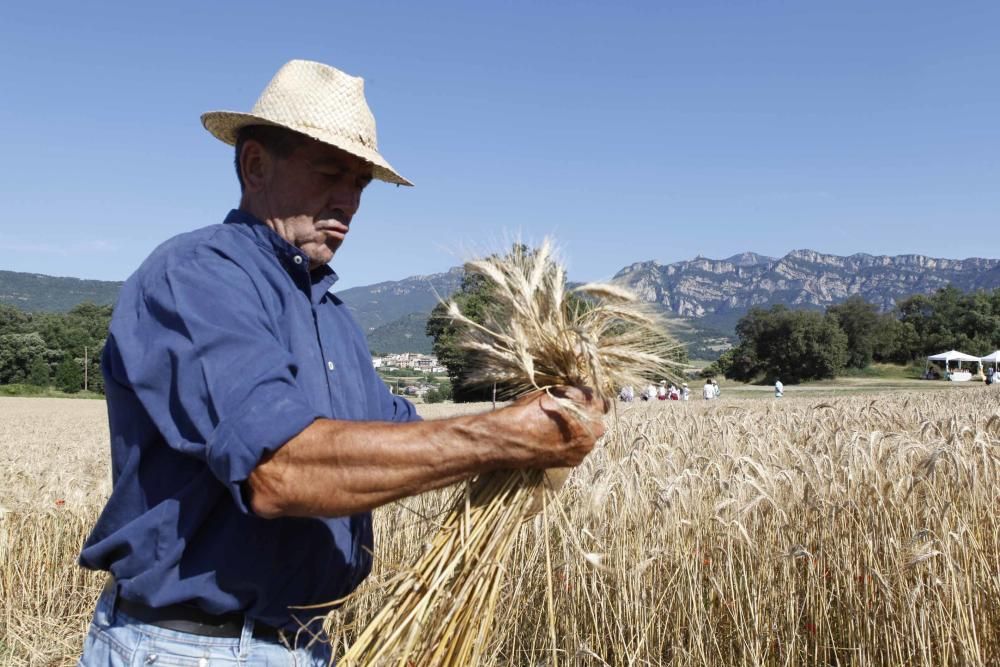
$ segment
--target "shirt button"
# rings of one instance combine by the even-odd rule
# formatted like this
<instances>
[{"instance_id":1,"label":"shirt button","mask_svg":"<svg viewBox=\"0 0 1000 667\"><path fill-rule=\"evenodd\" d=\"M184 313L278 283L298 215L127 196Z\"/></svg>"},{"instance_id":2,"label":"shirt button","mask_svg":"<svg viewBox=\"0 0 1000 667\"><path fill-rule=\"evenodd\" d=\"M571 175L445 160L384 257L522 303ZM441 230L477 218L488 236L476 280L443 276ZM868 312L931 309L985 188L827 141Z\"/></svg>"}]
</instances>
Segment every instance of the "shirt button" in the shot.
<instances>
[{"instance_id":1,"label":"shirt button","mask_svg":"<svg viewBox=\"0 0 1000 667\"><path fill-rule=\"evenodd\" d=\"M295 255L293 259L293 262L298 265L302 265L303 259L300 255Z\"/></svg>"},{"instance_id":2,"label":"shirt button","mask_svg":"<svg viewBox=\"0 0 1000 667\"><path fill-rule=\"evenodd\" d=\"M334 362L330 361L328 361L327 364L328 369L332 372L335 368L335 366Z\"/></svg>"}]
</instances>

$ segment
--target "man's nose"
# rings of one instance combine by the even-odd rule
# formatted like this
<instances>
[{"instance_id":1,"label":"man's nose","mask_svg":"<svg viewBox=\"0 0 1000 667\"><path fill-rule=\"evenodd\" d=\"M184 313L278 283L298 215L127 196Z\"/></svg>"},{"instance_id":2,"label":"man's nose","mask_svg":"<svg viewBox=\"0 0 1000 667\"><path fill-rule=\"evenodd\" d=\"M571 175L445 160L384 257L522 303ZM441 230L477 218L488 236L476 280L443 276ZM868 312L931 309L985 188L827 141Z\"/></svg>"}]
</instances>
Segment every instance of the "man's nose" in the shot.
<instances>
[{"instance_id":1,"label":"man's nose","mask_svg":"<svg viewBox=\"0 0 1000 667\"><path fill-rule=\"evenodd\" d=\"M347 219L342 222L349 223L360 207L361 190L357 189L345 193L341 193L335 197L331 207L336 211L342 212Z\"/></svg>"}]
</instances>

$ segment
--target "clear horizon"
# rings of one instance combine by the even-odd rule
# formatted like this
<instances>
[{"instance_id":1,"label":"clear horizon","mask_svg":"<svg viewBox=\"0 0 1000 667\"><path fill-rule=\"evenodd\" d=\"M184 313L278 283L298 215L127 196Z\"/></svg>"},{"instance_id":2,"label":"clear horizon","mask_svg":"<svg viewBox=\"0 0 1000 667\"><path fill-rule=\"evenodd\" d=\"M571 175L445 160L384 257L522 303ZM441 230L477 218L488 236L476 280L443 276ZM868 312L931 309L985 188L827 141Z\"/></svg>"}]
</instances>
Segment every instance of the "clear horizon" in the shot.
<instances>
[{"instance_id":1,"label":"clear horizon","mask_svg":"<svg viewBox=\"0 0 1000 667\"><path fill-rule=\"evenodd\" d=\"M949 7L927 2L793 6L773 1L734 6L643 2L620 6L572 3L477 5L455 2L345 6L303 1L292 8L251 1L232 8L185 1L163 6L46 2L6 7L0 29L0 51L8 65L0 132L8 157L0 167L0 196L7 206L0 241L0 269L101 280L124 280L156 245L177 234L220 221L238 198L231 151L202 129L198 115L213 108L247 111L280 64L295 57L319 60L365 78L367 98L378 120L379 148L415 189L373 184L334 264L344 288L446 271L466 257L468 248L496 248L498 238L555 236L574 280L600 280L637 261L667 264L702 256L719 260L746 251L777 257L805 247L825 254L918 255L952 259L998 256L990 248L1000 209L1000 41L994 39L1000 5L980 1Z\"/></svg>"},{"instance_id":2,"label":"clear horizon","mask_svg":"<svg viewBox=\"0 0 1000 667\"><path fill-rule=\"evenodd\" d=\"M980 259L995 261L1000 261L997 257L980 256L958 257L946 257L916 253L907 253L896 255L888 255L860 252L847 255L838 255L834 253L828 253L812 248L796 248L776 256L769 256L751 251L746 251L725 257L718 257L698 256L666 262L651 258L627 262L614 272L615 273L635 264L654 262L664 265L693 261L697 259L706 259L710 261L725 261L742 254L754 254L767 257L774 260L779 260L793 252L806 251L812 251L820 254L847 257L858 255L897 257L914 256L923 256L931 259L960 261ZM460 264L455 264L451 266L428 272L385 277L374 280L370 283L347 285L338 280L336 290L342 290L357 287L364 287L385 282L396 282L411 278L445 273ZM51 277L112 282L123 282L127 277L120 279L91 278L87 276L46 274L35 271L18 271L24 273L29 273ZM588 282L588 276L577 277L571 275L568 279L572 282ZM0 271L16 271L16 270L0 266Z\"/></svg>"}]
</instances>

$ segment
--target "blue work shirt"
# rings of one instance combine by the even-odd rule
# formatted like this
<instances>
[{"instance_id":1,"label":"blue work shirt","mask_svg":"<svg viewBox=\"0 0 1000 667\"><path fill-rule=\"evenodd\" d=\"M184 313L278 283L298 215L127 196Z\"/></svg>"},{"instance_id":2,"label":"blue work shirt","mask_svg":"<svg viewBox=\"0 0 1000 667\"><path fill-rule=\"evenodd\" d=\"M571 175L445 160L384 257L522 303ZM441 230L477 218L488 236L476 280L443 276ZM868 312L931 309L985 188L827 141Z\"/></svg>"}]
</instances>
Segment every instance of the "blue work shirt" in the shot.
<instances>
[{"instance_id":1,"label":"blue work shirt","mask_svg":"<svg viewBox=\"0 0 1000 667\"><path fill-rule=\"evenodd\" d=\"M317 419L407 422L418 419L410 402L391 394L374 370L365 338L344 303L329 291L338 276L327 266L309 272L307 256L247 213L233 210L223 223L175 237L157 248L123 286L114 313L102 360L110 425L113 491L80 555L83 567L110 571L123 598L155 607L187 602L214 614L239 611L269 625L295 627L293 615L308 617L316 612L296 612L288 607L334 601L352 591L370 571L373 536L370 512L335 518L260 518L249 508L241 486L264 455L275 451Z\"/></svg>"}]
</instances>

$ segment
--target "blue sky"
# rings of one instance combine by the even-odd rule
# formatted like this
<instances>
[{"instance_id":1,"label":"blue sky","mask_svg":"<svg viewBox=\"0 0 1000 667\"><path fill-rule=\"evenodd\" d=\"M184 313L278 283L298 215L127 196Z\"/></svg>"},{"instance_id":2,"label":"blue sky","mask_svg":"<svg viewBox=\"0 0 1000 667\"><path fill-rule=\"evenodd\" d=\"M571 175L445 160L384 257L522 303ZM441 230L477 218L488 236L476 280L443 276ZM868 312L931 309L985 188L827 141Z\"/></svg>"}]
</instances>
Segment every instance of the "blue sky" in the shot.
<instances>
[{"instance_id":1,"label":"blue sky","mask_svg":"<svg viewBox=\"0 0 1000 667\"><path fill-rule=\"evenodd\" d=\"M494 248L503 238L556 236L575 280L602 279L634 261L721 257L748 250L777 256L800 247L833 253L920 254L949 257L999 256L994 240L1000 223L1000 3L862 2L453 2L327 2L21 3L0 8L0 57L5 65L0 103L0 203L0 269L113 280L125 279L157 244L177 233L218 222L239 199L230 150L202 129L198 115L212 109L248 110L277 67L290 58L318 59L365 78L384 156L418 187L407 189L376 183L369 189L335 265L345 287L441 271L459 262L470 248Z\"/></svg>"}]
</instances>

